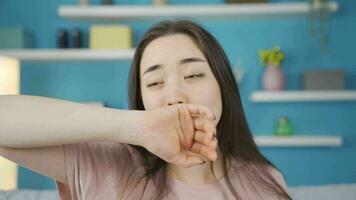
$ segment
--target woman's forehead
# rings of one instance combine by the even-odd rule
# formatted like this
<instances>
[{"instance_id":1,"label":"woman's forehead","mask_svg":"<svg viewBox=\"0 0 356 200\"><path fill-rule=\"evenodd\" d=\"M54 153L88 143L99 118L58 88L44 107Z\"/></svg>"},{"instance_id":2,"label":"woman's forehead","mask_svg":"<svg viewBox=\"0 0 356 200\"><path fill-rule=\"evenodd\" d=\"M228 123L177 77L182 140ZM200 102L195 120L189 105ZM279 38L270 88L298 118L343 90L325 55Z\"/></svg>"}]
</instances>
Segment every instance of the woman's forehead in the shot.
<instances>
[{"instance_id":1,"label":"woman's forehead","mask_svg":"<svg viewBox=\"0 0 356 200\"><path fill-rule=\"evenodd\" d=\"M192 57L199 58L205 60L203 55L199 48L198 48L190 37L184 34L176 34L160 37L152 41L145 49L142 56L140 64L141 74L148 68L155 65L163 65L166 63L176 63L178 64L181 60Z\"/></svg>"}]
</instances>

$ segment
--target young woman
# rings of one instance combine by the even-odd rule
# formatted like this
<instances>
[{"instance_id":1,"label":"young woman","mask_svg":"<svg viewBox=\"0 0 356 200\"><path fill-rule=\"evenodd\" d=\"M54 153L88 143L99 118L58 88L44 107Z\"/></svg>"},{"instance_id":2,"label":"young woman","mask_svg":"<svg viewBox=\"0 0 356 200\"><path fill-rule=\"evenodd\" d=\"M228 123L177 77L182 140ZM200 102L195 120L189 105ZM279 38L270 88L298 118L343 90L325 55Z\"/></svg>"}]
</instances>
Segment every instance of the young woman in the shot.
<instances>
[{"instance_id":1,"label":"young woman","mask_svg":"<svg viewBox=\"0 0 356 200\"><path fill-rule=\"evenodd\" d=\"M32 96L10 96L0 97L0 111L5 114L0 117L0 135L1 155L40 173L55 179L61 199L168 199L176 200L205 199L290 199L284 178L275 166L260 153L253 139L244 115L238 89L232 73L230 64L223 50L215 38L198 24L185 20L164 21L154 26L145 33L136 50L133 60L129 77L129 95L130 111L105 108L98 108L66 101Z\"/></svg>"}]
</instances>

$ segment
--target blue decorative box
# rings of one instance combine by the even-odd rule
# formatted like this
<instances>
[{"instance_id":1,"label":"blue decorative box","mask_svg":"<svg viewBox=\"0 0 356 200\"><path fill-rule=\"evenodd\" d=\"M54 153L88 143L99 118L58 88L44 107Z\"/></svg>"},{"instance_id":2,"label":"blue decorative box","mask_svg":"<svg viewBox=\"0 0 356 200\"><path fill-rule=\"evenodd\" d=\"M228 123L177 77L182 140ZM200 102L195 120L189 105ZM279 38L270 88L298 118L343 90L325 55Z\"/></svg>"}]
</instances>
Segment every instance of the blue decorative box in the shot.
<instances>
[{"instance_id":1,"label":"blue decorative box","mask_svg":"<svg viewBox=\"0 0 356 200\"><path fill-rule=\"evenodd\" d=\"M32 46L30 40L29 36L22 27L1 27L0 30L0 49L13 49L24 48L28 48Z\"/></svg>"}]
</instances>

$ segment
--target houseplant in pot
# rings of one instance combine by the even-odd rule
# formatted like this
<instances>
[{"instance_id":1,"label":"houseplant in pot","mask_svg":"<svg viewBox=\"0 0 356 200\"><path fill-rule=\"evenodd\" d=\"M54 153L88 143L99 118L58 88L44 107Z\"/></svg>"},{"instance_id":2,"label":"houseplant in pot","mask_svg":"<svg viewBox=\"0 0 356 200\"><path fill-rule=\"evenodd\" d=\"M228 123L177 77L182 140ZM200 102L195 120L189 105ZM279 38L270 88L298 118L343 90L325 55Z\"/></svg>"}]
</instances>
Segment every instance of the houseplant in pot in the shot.
<instances>
[{"instance_id":1,"label":"houseplant in pot","mask_svg":"<svg viewBox=\"0 0 356 200\"><path fill-rule=\"evenodd\" d=\"M281 65L285 57L284 51L283 53L278 46L274 46L273 48L269 49L263 49L259 50L259 56L261 64L266 68L262 78L262 88L265 90L281 90L284 88L285 78L282 69L281 70L282 65Z\"/></svg>"}]
</instances>

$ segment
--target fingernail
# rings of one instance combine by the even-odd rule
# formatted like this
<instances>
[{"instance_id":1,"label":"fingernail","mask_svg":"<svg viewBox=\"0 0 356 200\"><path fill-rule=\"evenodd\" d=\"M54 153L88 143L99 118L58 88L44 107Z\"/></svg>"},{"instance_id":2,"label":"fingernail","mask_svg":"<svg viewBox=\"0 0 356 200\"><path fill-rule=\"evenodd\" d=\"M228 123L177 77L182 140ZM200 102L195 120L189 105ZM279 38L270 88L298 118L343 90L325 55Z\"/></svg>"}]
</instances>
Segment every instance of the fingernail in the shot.
<instances>
[{"instance_id":1,"label":"fingernail","mask_svg":"<svg viewBox=\"0 0 356 200\"><path fill-rule=\"evenodd\" d=\"M206 161L203 161L203 162L199 164L202 165L206 163Z\"/></svg>"}]
</instances>

